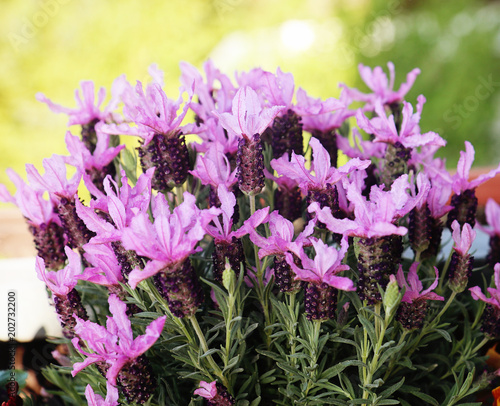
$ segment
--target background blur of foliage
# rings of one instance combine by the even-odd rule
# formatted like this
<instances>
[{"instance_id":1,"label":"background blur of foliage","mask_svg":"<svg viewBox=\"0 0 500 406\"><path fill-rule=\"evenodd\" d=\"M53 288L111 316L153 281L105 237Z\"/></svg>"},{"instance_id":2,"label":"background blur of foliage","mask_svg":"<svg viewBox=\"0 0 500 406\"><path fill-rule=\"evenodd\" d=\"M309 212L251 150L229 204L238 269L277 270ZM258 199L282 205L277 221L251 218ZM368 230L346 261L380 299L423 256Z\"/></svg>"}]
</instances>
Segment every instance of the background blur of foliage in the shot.
<instances>
[{"instance_id":1,"label":"background blur of foliage","mask_svg":"<svg viewBox=\"0 0 500 406\"><path fill-rule=\"evenodd\" d=\"M394 61L396 68L396 88L414 66L423 70L406 100L415 103L418 94L424 94L428 101L424 108L421 124L422 131L434 130L448 140L448 165L455 165L464 140L469 139L476 147L476 165L490 165L498 161L500 146L500 2L472 0L435 1L403 0L374 1L366 0L149 0L145 2L130 0L2 0L0 7L0 127L0 182L10 184L4 169L12 167L24 176L24 164L30 162L41 168L42 159L56 153L66 155L64 141L66 117L52 113L33 97L40 90L54 101L69 107L75 106L74 91L83 79L93 80L97 86L109 88L114 78L125 72L130 82L148 80L147 67L155 61L165 72L166 90L175 99L178 94L179 61L187 61L198 67L210 56L226 74L256 66L273 71L278 67L293 73L297 84L316 97L339 96L338 82L367 91L358 74L357 63L386 68L387 61Z\"/></svg>"}]
</instances>

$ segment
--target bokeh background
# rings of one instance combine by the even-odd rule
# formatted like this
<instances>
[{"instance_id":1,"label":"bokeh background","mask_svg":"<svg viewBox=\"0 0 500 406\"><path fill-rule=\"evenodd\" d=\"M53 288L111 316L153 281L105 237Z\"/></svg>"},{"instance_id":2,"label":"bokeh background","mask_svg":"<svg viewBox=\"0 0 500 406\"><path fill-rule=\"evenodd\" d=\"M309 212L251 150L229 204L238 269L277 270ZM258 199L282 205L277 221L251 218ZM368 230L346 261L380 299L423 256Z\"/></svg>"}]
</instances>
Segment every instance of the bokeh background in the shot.
<instances>
[{"instance_id":1,"label":"bokeh background","mask_svg":"<svg viewBox=\"0 0 500 406\"><path fill-rule=\"evenodd\" d=\"M124 73L130 81L147 80L147 67L155 61L165 72L167 94L178 97L179 61L187 61L199 68L209 56L226 73L258 66L274 72L277 66L294 74L297 86L302 86L315 97L339 96L339 81L366 91L359 77L357 64L386 67L388 60L396 64L396 87L411 69L418 66L422 71L407 99L414 104L419 93L427 97L421 122L422 131L434 130L448 140L447 161L451 169L456 163L464 140L469 139L476 146L476 165L493 165L500 156L500 1L462 0L445 1L399 0L376 1L364 0L150 0L143 2L132 0L0 0L0 182L12 187L4 171L9 166L24 175L24 164L30 162L41 168L42 159L55 153L65 154L64 138L67 118L50 112L47 107L35 100L35 93L41 91L54 101L69 107L75 106L74 91L82 79L91 79L99 86L109 88L114 78Z\"/></svg>"}]
</instances>

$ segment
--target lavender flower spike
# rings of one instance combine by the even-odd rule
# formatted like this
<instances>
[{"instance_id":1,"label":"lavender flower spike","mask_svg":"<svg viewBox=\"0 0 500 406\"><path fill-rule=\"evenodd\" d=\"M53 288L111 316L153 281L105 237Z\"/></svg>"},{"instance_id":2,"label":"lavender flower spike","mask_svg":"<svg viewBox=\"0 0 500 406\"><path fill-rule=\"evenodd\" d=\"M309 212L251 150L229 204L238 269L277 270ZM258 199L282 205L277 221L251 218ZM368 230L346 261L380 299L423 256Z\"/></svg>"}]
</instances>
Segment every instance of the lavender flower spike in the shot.
<instances>
[{"instance_id":1,"label":"lavender flower spike","mask_svg":"<svg viewBox=\"0 0 500 406\"><path fill-rule=\"evenodd\" d=\"M116 386L117 380L128 401L142 404L148 400L156 386L156 380L148 360L144 354L159 338L166 320L166 315L154 320L146 327L145 334L134 339L130 321L126 314L126 305L114 294L108 298L110 311L113 316L108 318L106 328L98 324L76 317L77 323L75 331L80 338L73 338L72 343L79 352L87 357L84 361L74 364L72 374L74 376L89 365L95 363L103 370L109 383ZM94 352L88 353L81 348L80 339L86 341L88 347Z\"/></svg>"},{"instance_id":2,"label":"lavender flower spike","mask_svg":"<svg viewBox=\"0 0 500 406\"><path fill-rule=\"evenodd\" d=\"M450 288L457 293L462 292L467 287L468 280L471 275L474 262L474 257L468 254L468 253L476 236L476 232L472 228L469 223L465 223L461 228L458 221L454 220L451 226L453 231L452 236L455 244L453 248L454 250L450 263L448 273Z\"/></svg>"},{"instance_id":3,"label":"lavender flower spike","mask_svg":"<svg viewBox=\"0 0 500 406\"><path fill-rule=\"evenodd\" d=\"M12 203L18 206L26 220L34 239L35 246L40 257L44 260L45 266L51 270L57 270L63 267L66 259L64 248L66 241L59 217L54 211L54 205L52 201L44 199L42 191L37 191L25 183L19 175L9 168L6 173L18 189L13 197L5 186L0 184L0 201Z\"/></svg>"},{"instance_id":4,"label":"lavender flower spike","mask_svg":"<svg viewBox=\"0 0 500 406\"><path fill-rule=\"evenodd\" d=\"M454 194L451 200L451 204L454 208L449 212L447 224L449 228L455 219L461 225L468 222L474 228L477 205L477 198L475 194L475 188L481 184L494 177L500 172L500 165L486 174L483 174L469 182L470 169L474 160L475 151L471 143L466 140L465 145L466 150L460 152L460 158L457 165L457 172L453 175L452 182L452 187Z\"/></svg>"},{"instance_id":5,"label":"lavender flower spike","mask_svg":"<svg viewBox=\"0 0 500 406\"><path fill-rule=\"evenodd\" d=\"M206 225L221 212L217 209L199 210L195 203L196 197L185 191L184 201L171 212L163 194L158 194L153 201L153 211L154 223L152 224L147 213L139 212L132 220L130 224L123 232L123 245L127 249L136 251L138 255L144 256L151 259L142 270L136 267L129 275L129 284L133 289L142 281L152 276L159 291L168 302L170 310L178 317L190 316L194 313L202 301L202 290L195 272L188 258L190 254L197 252L202 248L196 248L197 243L204 238Z\"/></svg>"},{"instance_id":6,"label":"lavender flower spike","mask_svg":"<svg viewBox=\"0 0 500 406\"><path fill-rule=\"evenodd\" d=\"M397 273L396 278L399 286L406 289L396 315L396 319L402 324L405 329L410 330L422 328L428 305L426 300L436 300L443 301L444 298L431 291L438 286L439 273L435 266L435 279L429 288L423 290L423 286L417 275L417 271L419 263L415 262L411 266L406 280L401 264Z\"/></svg>"},{"instance_id":7,"label":"lavender flower spike","mask_svg":"<svg viewBox=\"0 0 500 406\"><path fill-rule=\"evenodd\" d=\"M333 247L328 246L320 240L311 240L316 253L314 259L310 259L301 248L297 253L302 262L302 268L299 268L295 263L291 253L286 253L286 259L296 276L296 279L307 282L305 289L304 296L306 315L309 320L325 320L336 317L337 298L338 290L350 291L355 290L354 285L352 280L346 277L337 276L338 273L349 269L349 265L342 265L341 263L348 248L347 238L343 238L341 244L341 250L338 251Z\"/></svg>"},{"instance_id":8,"label":"lavender flower spike","mask_svg":"<svg viewBox=\"0 0 500 406\"><path fill-rule=\"evenodd\" d=\"M219 119L220 124L228 131L241 136L238 149L237 173L240 190L248 194L254 195L260 193L264 186L264 173L263 175L264 164L262 152L262 144L260 136L283 108L283 106L274 106L263 110L257 94L251 87L246 86L239 89L234 97L232 107L232 114L213 112Z\"/></svg>"},{"instance_id":9,"label":"lavender flower spike","mask_svg":"<svg viewBox=\"0 0 500 406\"><path fill-rule=\"evenodd\" d=\"M60 323L63 329L63 334L68 338L72 338L76 335L74 330L76 322L74 315L76 314L80 319L87 319L86 311L82 304L78 292L74 289L77 284L78 280L77 276L81 274L82 270L80 255L71 250L69 247L65 247L65 252L68 259L68 265L64 268L58 271L46 271L43 258L37 257L35 265L38 278L46 283L47 288L53 292L53 299Z\"/></svg>"},{"instance_id":10,"label":"lavender flower spike","mask_svg":"<svg viewBox=\"0 0 500 406\"><path fill-rule=\"evenodd\" d=\"M482 324L481 331L492 339L499 338L500 336L500 263L497 263L494 267L494 276L495 288L489 286L487 289L491 297L487 298L482 292L479 286L476 286L469 289L473 298L473 299L482 301L486 303L486 307L482 316Z\"/></svg>"}]
</instances>

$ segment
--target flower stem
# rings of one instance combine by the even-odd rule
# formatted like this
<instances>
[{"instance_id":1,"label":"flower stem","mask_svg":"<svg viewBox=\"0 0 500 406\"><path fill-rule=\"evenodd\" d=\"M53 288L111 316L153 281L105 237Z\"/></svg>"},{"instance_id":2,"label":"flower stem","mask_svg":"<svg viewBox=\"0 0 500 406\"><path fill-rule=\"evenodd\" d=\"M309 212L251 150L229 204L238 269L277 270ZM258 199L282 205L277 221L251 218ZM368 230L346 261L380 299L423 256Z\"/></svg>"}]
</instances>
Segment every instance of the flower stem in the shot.
<instances>
[{"instance_id":1,"label":"flower stem","mask_svg":"<svg viewBox=\"0 0 500 406\"><path fill-rule=\"evenodd\" d=\"M188 317L197 335L200 342L200 345L204 354L208 353L208 346L205 338L196 318L194 315ZM215 362L210 353L206 357L215 374L221 379L222 383L225 387L229 389L229 383L219 367Z\"/></svg>"}]
</instances>

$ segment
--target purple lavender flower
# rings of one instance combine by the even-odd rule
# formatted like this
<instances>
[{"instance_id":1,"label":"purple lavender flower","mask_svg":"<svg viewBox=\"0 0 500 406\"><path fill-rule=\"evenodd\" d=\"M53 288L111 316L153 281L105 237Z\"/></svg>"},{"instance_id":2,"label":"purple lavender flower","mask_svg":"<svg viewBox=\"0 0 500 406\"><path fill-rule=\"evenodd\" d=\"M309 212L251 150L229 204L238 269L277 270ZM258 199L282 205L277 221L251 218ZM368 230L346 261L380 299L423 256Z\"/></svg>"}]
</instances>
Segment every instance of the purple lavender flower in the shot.
<instances>
[{"instance_id":1,"label":"purple lavender flower","mask_svg":"<svg viewBox=\"0 0 500 406\"><path fill-rule=\"evenodd\" d=\"M92 81L81 81L82 98L78 89L75 92L75 98L77 102L77 107L73 109L64 107L54 103L41 93L37 93L36 97L38 101L46 103L51 110L56 113L63 113L69 115L69 120L68 125L80 124L82 128L81 136L83 142L89 151L93 153L96 147L97 139L95 125L99 122L120 122L122 119L114 112L118 105L121 95L125 89L126 84L125 77L122 75L114 81L111 90L111 99L108 105L101 110L101 106L106 95L105 89L101 87L98 92L98 98L96 104L94 85Z\"/></svg>"},{"instance_id":2,"label":"purple lavender flower","mask_svg":"<svg viewBox=\"0 0 500 406\"><path fill-rule=\"evenodd\" d=\"M46 271L44 261L41 257L37 257L36 262L36 270L38 278L45 283L47 287L53 294L53 299L58 317L60 323L62 327L64 336L68 338L72 338L76 335L74 330L76 322L74 315L86 320L88 318L86 311L81 302L81 298L75 288L77 284L78 280L77 276L81 274L82 270L80 255L71 250L69 247L65 247L65 252L68 259L68 265L62 269L57 271Z\"/></svg>"},{"instance_id":3,"label":"purple lavender flower","mask_svg":"<svg viewBox=\"0 0 500 406\"><path fill-rule=\"evenodd\" d=\"M342 239L341 244L341 250L339 251L334 247L328 246L320 240L312 239L311 242L315 251L315 255L314 259L310 259L301 248L298 254L303 267L298 267L290 253L285 254L287 261L298 279L306 282L304 296L306 315L309 320L324 320L336 318L336 311L338 290L351 291L355 290L354 285L352 280L346 277L337 276L338 273L350 269L348 265L341 264L342 261L348 249L348 244L347 239Z\"/></svg>"},{"instance_id":4,"label":"purple lavender flower","mask_svg":"<svg viewBox=\"0 0 500 406\"><path fill-rule=\"evenodd\" d=\"M468 253L476 236L476 232L472 228L469 223L466 223L461 227L457 220L454 220L451 226L452 230L452 235L454 242L453 251L449 267L448 274L450 288L454 291L458 293L462 292L467 287L468 280L471 275L474 262L474 257L468 254Z\"/></svg>"},{"instance_id":5,"label":"purple lavender flower","mask_svg":"<svg viewBox=\"0 0 500 406\"><path fill-rule=\"evenodd\" d=\"M207 399L207 406L231 406L235 404L235 400L227 391L227 389L220 384L215 381L209 383L204 381L199 382L200 387L194 391L194 394L202 397Z\"/></svg>"},{"instance_id":6,"label":"purple lavender flower","mask_svg":"<svg viewBox=\"0 0 500 406\"><path fill-rule=\"evenodd\" d=\"M433 132L429 132L421 134L419 125L422 109L425 102L425 97L421 95L417 99L417 112L413 115L413 107L408 102L403 102L402 121L400 128L396 124L394 115L387 116L382 104L379 100L375 104L375 111L378 116L370 120L359 110L356 115L357 122L360 128L366 132L374 135L374 142L382 142L388 144L385 157L381 171L381 179L388 189L394 179L407 172L407 165L413 149L426 145L444 146L446 143L439 135Z\"/></svg>"},{"instance_id":7,"label":"purple lavender flower","mask_svg":"<svg viewBox=\"0 0 500 406\"><path fill-rule=\"evenodd\" d=\"M478 228L479 228L490 236L489 243L490 250L487 257L488 263L493 267L496 263L500 262L500 206L495 200L490 198L486 203L485 208L486 223L487 223L489 227L484 227L478 223Z\"/></svg>"},{"instance_id":8,"label":"purple lavender flower","mask_svg":"<svg viewBox=\"0 0 500 406\"><path fill-rule=\"evenodd\" d=\"M74 376L89 365L95 363L102 369L109 383L114 386L118 383L129 402L134 402L142 404L148 400L156 386L156 380L148 360L144 354L159 338L166 320L166 315L151 322L146 328L145 334L134 339L130 321L126 314L126 305L115 295L109 295L109 306L112 317L108 316L106 328L90 321L85 321L76 316L77 323L75 327L75 332L80 338L73 338L72 343L79 352L87 357L84 361L74 364L72 374ZM85 340L89 349L94 351L90 353L83 350L80 344L80 339Z\"/></svg>"},{"instance_id":9,"label":"purple lavender flower","mask_svg":"<svg viewBox=\"0 0 500 406\"><path fill-rule=\"evenodd\" d=\"M124 97L124 117L136 126L107 124L102 125L99 129L110 134L119 134L134 135L142 138L143 142L139 150L141 165L144 171L153 167L157 168L154 175L152 183L153 188L160 191L165 191L174 186L181 186L187 177L189 168L189 157L183 134L194 131L195 126L189 125L181 127L181 123L187 113L190 106L192 95L192 88L185 89L189 92L189 99L184 105L180 114L176 114L183 102L182 95L175 101L168 98L160 85L157 81L149 84L144 92L142 83L138 81L134 90L129 84Z\"/></svg>"},{"instance_id":10,"label":"purple lavender flower","mask_svg":"<svg viewBox=\"0 0 500 406\"><path fill-rule=\"evenodd\" d=\"M248 233L248 228L245 224L237 230L232 231L234 210L236 203L236 199L233 193L228 191L225 185L220 185L217 190L218 192L218 198L220 205L221 216L213 218L213 222L216 226L206 225L206 232L214 238L214 250L212 256L214 266L213 271L214 279L218 282L222 282L222 274L225 268L226 259L228 260L232 269L238 274L241 266L245 262L245 258L241 238ZM222 217L222 225L219 218ZM254 213L253 218L257 215Z\"/></svg>"},{"instance_id":11,"label":"purple lavender flower","mask_svg":"<svg viewBox=\"0 0 500 406\"><path fill-rule=\"evenodd\" d=\"M473 298L473 299L482 301L486 303L486 307L482 316L482 324L481 331L486 334L490 339L500 338L500 265L498 262L494 267L494 276L495 288L491 287L486 288L490 295L488 299L482 292L480 287L476 286L469 289Z\"/></svg>"},{"instance_id":12,"label":"purple lavender flower","mask_svg":"<svg viewBox=\"0 0 500 406\"><path fill-rule=\"evenodd\" d=\"M419 200L415 207L409 214L409 238L410 244L414 252L419 254L422 259L435 257L438 253L442 232L444 225L441 219L452 207L446 204L449 198L451 191L451 183L443 182L442 178L436 176L432 181L422 172L417 175L417 189L425 194L424 198Z\"/></svg>"},{"instance_id":13,"label":"purple lavender flower","mask_svg":"<svg viewBox=\"0 0 500 406\"><path fill-rule=\"evenodd\" d=\"M382 300L377 286L385 288L388 282L390 274L394 274L402 253L402 245L400 236L407 234L407 228L395 225L398 219L411 211L422 197L422 193L412 198L407 192L409 185L407 175L403 175L395 180L390 191L384 191L382 186L373 186L370 193L370 200L366 200L362 195L358 187L354 184L348 185L347 197L354 206L355 220L335 218L328 207L320 208L319 203L312 203L307 210L315 213L319 221L323 222L330 231L354 237L354 246L358 261L358 270L359 274L358 291L362 300L367 300L370 305Z\"/></svg>"},{"instance_id":14,"label":"purple lavender flower","mask_svg":"<svg viewBox=\"0 0 500 406\"><path fill-rule=\"evenodd\" d=\"M408 275L406 280L401 264L398 270L396 277L398 284L401 288L405 288L405 292L397 311L396 318L403 326L406 330L421 329L426 315L428 305L427 300L435 300L444 301L443 297L431 291L437 288L439 276L438 270L434 266L435 274L435 279L429 288L423 290L423 286L417 275L417 270L420 263L414 262L410 267Z\"/></svg>"},{"instance_id":15,"label":"purple lavender flower","mask_svg":"<svg viewBox=\"0 0 500 406\"><path fill-rule=\"evenodd\" d=\"M219 119L220 124L229 132L232 132L241 136L238 149L237 173L240 190L248 194L254 195L260 193L264 185L264 176L263 172L264 166L260 136L280 111L282 110L283 106L274 106L266 109L262 109L258 96L255 91L248 87L243 87L238 90L233 100L232 109L232 114L213 112Z\"/></svg>"},{"instance_id":16,"label":"purple lavender flower","mask_svg":"<svg viewBox=\"0 0 500 406\"><path fill-rule=\"evenodd\" d=\"M124 144L116 147L109 147L109 135L96 130L96 137L97 140L95 150L91 153L84 143L77 137L72 135L69 131L66 134L66 142L67 148L71 155L65 159L66 163L80 169L83 174L83 178L90 192L95 186L103 192L103 180L108 174L112 177L116 176L116 171L112 162L115 158L125 146Z\"/></svg>"},{"instance_id":17,"label":"purple lavender flower","mask_svg":"<svg viewBox=\"0 0 500 406\"><path fill-rule=\"evenodd\" d=\"M356 111L350 110L346 107L352 102L346 92L342 91L339 100L332 98L323 101L310 97L303 89L299 88L297 92L297 105L294 110L301 116L303 124L303 129L311 133L313 137L319 140L328 152L330 157L330 162L332 166L337 167L338 149L337 141L339 137L338 130L342 125L346 119L354 115Z\"/></svg>"},{"instance_id":18,"label":"purple lavender flower","mask_svg":"<svg viewBox=\"0 0 500 406\"><path fill-rule=\"evenodd\" d=\"M114 386L107 382L107 392L105 400L99 394L95 394L90 384L87 385L85 392L85 396L89 406L118 406L118 397L119 399L118 389Z\"/></svg>"},{"instance_id":19,"label":"purple lavender flower","mask_svg":"<svg viewBox=\"0 0 500 406\"><path fill-rule=\"evenodd\" d=\"M356 158L349 161L338 169L331 166L330 157L326 150L316 138L312 137L309 143L313 151L313 160L312 169L307 169L305 158L301 155L297 155L293 152L289 161L287 155L271 161L271 166L280 174L292 179L297 182L302 192L307 195L308 202L318 202L321 207L329 207L336 217L341 217L338 199L338 191L335 184L345 179L347 175L357 170L361 170L367 168L370 164L370 160L362 161Z\"/></svg>"},{"instance_id":20,"label":"purple lavender flower","mask_svg":"<svg viewBox=\"0 0 500 406\"><path fill-rule=\"evenodd\" d=\"M36 191L24 182L20 176L10 169L7 169L7 174L18 189L13 197L4 185L0 184L0 201L13 203L18 206L26 220L30 231L33 235L34 241L38 254L44 261L47 268L51 270L57 270L63 267L66 259L64 248L67 242L59 218L55 213L53 203L43 198L43 192Z\"/></svg>"},{"instance_id":21,"label":"purple lavender flower","mask_svg":"<svg viewBox=\"0 0 500 406\"><path fill-rule=\"evenodd\" d=\"M196 248L197 243L204 238L207 224L220 213L220 209L199 210L195 204L196 198L188 192L184 192L184 201L171 212L163 194L158 194L153 201L153 212L154 223L152 224L146 212L139 212L132 220L129 226L123 232L123 244L126 249L133 250L140 255L152 259L145 266L143 270L137 267L129 274L129 284L133 289L142 281L152 276L159 291L167 301L170 309L176 317L192 316L202 301L202 290L195 272L188 258L190 254L197 252L202 248Z\"/></svg>"},{"instance_id":22,"label":"purple lavender flower","mask_svg":"<svg viewBox=\"0 0 500 406\"><path fill-rule=\"evenodd\" d=\"M131 188L125 175L122 171L121 188L108 176L104 181L104 189L106 193L91 202L91 207L87 207L77 201L76 206L77 214L84 222L88 228L96 234L90 241L94 244L110 243L121 266L122 274L126 280L134 267L142 267L142 262L134 251L124 249L121 241L124 229L129 226L132 219L137 212L147 212L151 197L151 183L155 167L140 175L135 186Z\"/></svg>"},{"instance_id":23,"label":"purple lavender flower","mask_svg":"<svg viewBox=\"0 0 500 406\"><path fill-rule=\"evenodd\" d=\"M216 194L218 186L222 185L231 191L237 181L236 174L236 169L232 170L228 159L223 152L223 146L217 142L212 142L210 145L204 155L198 155L195 168L194 170L190 171L191 174L200 180L203 185L210 185L210 193L209 197L210 205L213 206L219 207L220 203Z\"/></svg>"},{"instance_id":24,"label":"purple lavender flower","mask_svg":"<svg viewBox=\"0 0 500 406\"><path fill-rule=\"evenodd\" d=\"M483 174L469 182L469 176L471 167L474 160L475 151L471 143L467 141L465 143L466 151L461 151L459 160L457 166L457 172L453 175L452 182L452 187L454 194L451 201L451 206L453 207L448 216L447 224L449 228L455 219L461 225L468 223L474 228L477 205L477 198L475 194L475 188L481 184L494 177L500 172L500 165L486 174Z\"/></svg>"},{"instance_id":25,"label":"purple lavender flower","mask_svg":"<svg viewBox=\"0 0 500 406\"><path fill-rule=\"evenodd\" d=\"M342 84L353 100L366 102L372 106L377 102L390 106L400 103L411 88L417 77L420 73L420 68L415 68L407 74L406 82L402 83L397 91L394 90L395 71L394 64L388 61L389 79L381 67L377 66L373 70L369 67L359 64L358 68L361 77L366 84L373 92L369 94L365 94L356 89L352 89Z\"/></svg>"},{"instance_id":26,"label":"purple lavender flower","mask_svg":"<svg viewBox=\"0 0 500 406\"><path fill-rule=\"evenodd\" d=\"M249 235L252 242L260 248L258 253L260 260L266 256L274 255L274 269L275 281L280 291L290 293L297 291L299 288L299 284L291 267L286 260L286 253L292 253L294 264L299 265L300 263L296 253L300 252L300 248L304 245L310 246L311 244L309 237L314 232L315 220L311 220L302 232L294 239L294 229L293 224L282 216L277 211L273 211L269 216L269 226L270 236L265 238L258 234L254 227L249 230Z\"/></svg>"},{"instance_id":27,"label":"purple lavender flower","mask_svg":"<svg viewBox=\"0 0 500 406\"><path fill-rule=\"evenodd\" d=\"M26 164L26 169L29 182L35 190L42 192L48 191L51 200L55 206L55 210L59 217L68 241L68 245L72 248L77 248L81 251L83 245L87 243L93 235L76 213L75 202L77 199L77 192L81 177L81 173L78 167L72 178L68 180L64 158L58 155L53 155L51 158L43 160L43 165L45 169L45 173L42 177L32 164Z\"/></svg>"}]
</instances>

